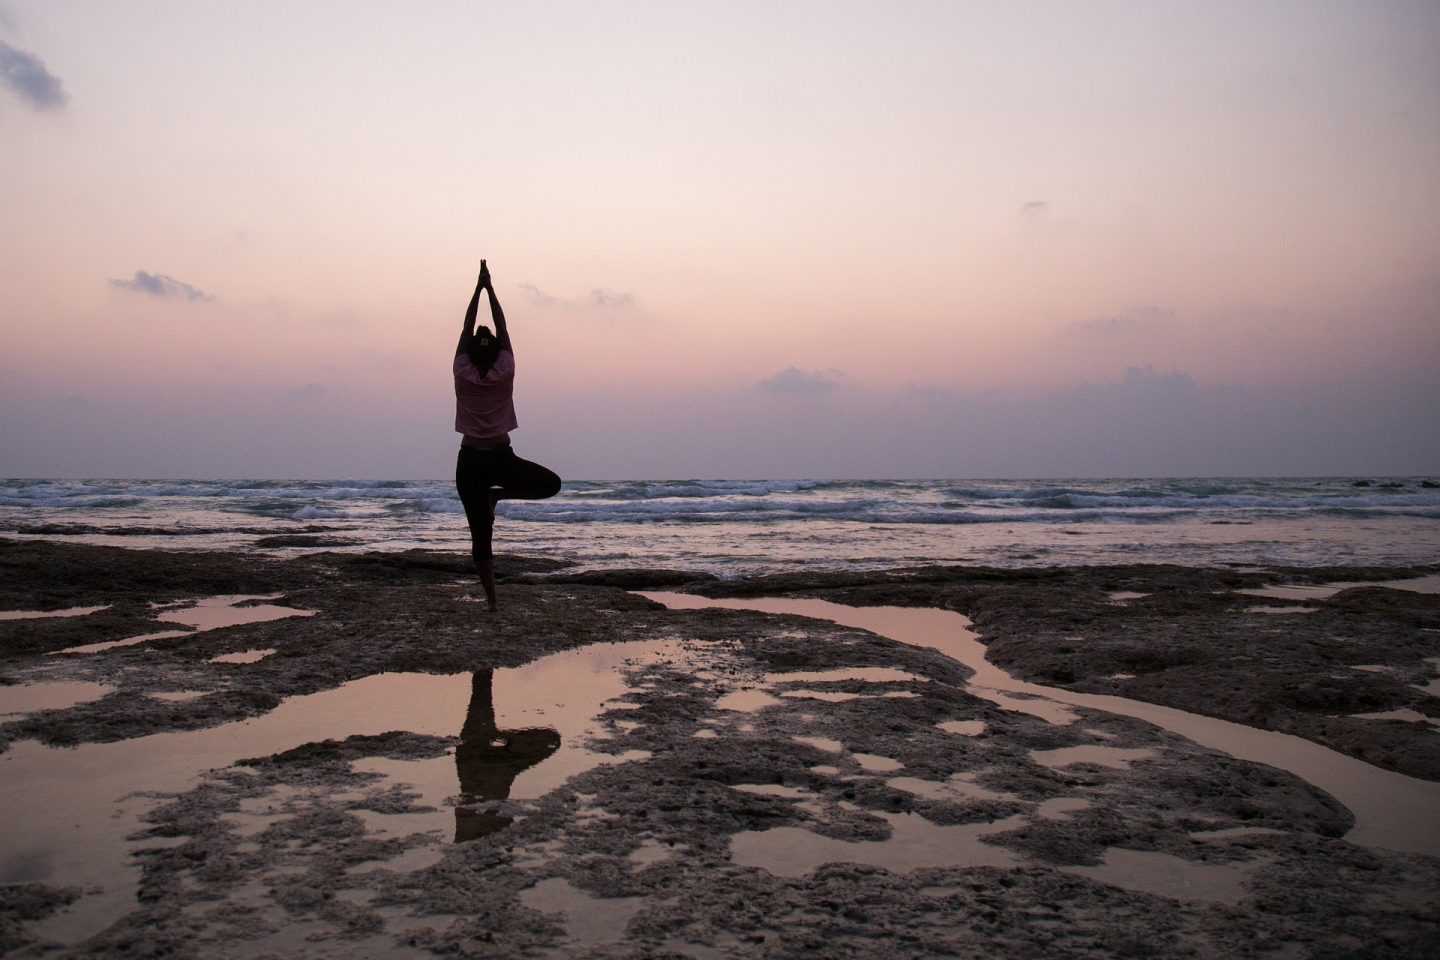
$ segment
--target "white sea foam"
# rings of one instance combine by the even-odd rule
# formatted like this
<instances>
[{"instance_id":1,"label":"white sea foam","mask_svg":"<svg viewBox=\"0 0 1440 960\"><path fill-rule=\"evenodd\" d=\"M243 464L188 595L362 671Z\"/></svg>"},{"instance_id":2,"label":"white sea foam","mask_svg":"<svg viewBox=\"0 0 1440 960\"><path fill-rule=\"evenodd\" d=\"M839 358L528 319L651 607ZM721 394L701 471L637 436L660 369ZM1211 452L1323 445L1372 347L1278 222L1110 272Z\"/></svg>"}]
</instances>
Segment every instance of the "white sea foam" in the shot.
<instances>
[{"instance_id":1,"label":"white sea foam","mask_svg":"<svg viewBox=\"0 0 1440 960\"><path fill-rule=\"evenodd\" d=\"M350 516L349 512L331 508L309 505L295 510L290 515L296 519L337 518Z\"/></svg>"},{"instance_id":2,"label":"white sea foam","mask_svg":"<svg viewBox=\"0 0 1440 960\"><path fill-rule=\"evenodd\" d=\"M1199 479L1184 480L928 481L714 480L567 482L560 495L547 501L504 501L498 509L498 548L565 557L600 566L655 565L697 567L727 574L754 573L794 566L854 569L940 561L1018 565L1037 563L1110 563L1146 560L1183 563L1416 564L1440 557L1440 490L1422 486L1419 477L1359 487L1350 479ZM468 542L461 505L450 480L49 480L0 480L0 535L71 535L96 542L234 549L251 548L257 536L316 527L344 531L355 549L427 546L461 550Z\"/></svg>"}]
</instances>

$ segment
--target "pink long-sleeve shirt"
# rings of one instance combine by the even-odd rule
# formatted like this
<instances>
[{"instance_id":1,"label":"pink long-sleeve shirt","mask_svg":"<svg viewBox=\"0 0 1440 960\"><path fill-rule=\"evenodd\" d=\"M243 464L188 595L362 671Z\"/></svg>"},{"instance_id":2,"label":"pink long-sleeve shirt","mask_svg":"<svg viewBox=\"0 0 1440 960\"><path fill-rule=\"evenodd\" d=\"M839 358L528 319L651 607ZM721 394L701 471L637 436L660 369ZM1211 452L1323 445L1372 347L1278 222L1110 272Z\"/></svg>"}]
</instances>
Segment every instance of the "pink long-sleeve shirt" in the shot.
<instances>
[{"instance_id":1,"label":"pink long-sleeve shirt","mask_svg":"<svg viewBox=\"0 0 1440 960\"><path fill-rule=\"evenodd\" d=\"M468 355L463 351L455 356L453 366L456 400L455 430L465 435L480 438L500 437L518 427L513 402L513 388L515 365L513 353L507 349L501 352L489 370L482 376Z\"/></svg>"}]
</instances>

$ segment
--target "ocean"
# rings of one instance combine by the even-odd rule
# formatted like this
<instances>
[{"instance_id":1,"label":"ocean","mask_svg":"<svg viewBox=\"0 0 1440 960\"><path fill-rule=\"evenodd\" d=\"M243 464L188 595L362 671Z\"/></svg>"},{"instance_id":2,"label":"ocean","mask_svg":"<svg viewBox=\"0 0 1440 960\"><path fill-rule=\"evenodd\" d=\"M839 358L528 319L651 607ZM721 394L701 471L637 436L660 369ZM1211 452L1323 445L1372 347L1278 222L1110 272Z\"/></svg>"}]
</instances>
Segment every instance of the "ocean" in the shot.
<instances>
[{"instance_id":1,"label":"ocean","mask_svg":"<svg viewBox=\"0 0 1440 960\"><path fill-rule=\"evenodd\" d=\"M496 550L571 560L588 568L681 567L734 577L797 569L866 569L932 563L1022 566L1167 562L1194 565L1408 565L1440 562L1440 489L1423 478L1223 478L1136 480L816 480L567 482L559 497L540 502L503 502L497 512ZM340 480L11 480L0 481L0 535L180 550L258 550L281 555L317 550L468 549L464 514L450 481Z\"/></svg>"}]
</instances>

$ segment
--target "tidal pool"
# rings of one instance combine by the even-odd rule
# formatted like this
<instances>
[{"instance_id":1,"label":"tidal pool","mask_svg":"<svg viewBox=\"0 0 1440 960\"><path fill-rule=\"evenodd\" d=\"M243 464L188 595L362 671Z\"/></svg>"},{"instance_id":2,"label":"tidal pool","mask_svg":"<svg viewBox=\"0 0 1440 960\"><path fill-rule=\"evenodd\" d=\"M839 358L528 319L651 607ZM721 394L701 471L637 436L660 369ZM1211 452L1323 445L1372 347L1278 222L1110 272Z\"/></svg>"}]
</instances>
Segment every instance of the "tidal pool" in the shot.
<instances>
[{"instance_id":1,"label":"tidal pool","mask_svg":"<svg viewBox=\"0 0 1440 960\"><path fill-rule=\"evenodd\" d=\"M95 934L133 908L140 870L131 853L165 841L126 839L143 828L143 817L157 794L184 792L197 784L204 771L230 766L242 758L263 757L312 742L393 731L460 738L454 752L434 760L406 761L371 758L355 765L414 786L434 811L370 822L378 830L431 833L436 843L465 840L504 820L468 805L501 798L538 798L572 776L602 764L638 759L639 753L613 755L587 749L587 742L607 735L596 719L607 703L630 692L624 673L633 667L682 655L679 641L597 644L555 654L518 668L447 675L405 673L372 675L319 693L291 698L263 716L197 731L161 733L128 740L54 749L29 740L14 743L0 758L0 884L30 882L85 887L86 893L74 905L33 926L38 934L70 944ZM236 830L263 829L270 814L260 810L233 816Z\"/></svg>"},{"instance_id":2,"label":"tidal pool","mask_svg":"<svg viewBox=\"0 0 1440 960\"><path fill-rule=\"evenodd\" d=\"M277 599L279 595L223 595L204 598L165 611L155 617L158 621L178 624L191 629L158 631L118 640L86 644L55 651L57 655L91 654L114 648L135 645L146 641L181 636L228 627L292 617L312 616L316 612L271 604L254 604L256 600Z\"/></svg>"},{"instance_id":3,"label":"tidal pool","mask_svg":"<svg viewBox=\"0 0 1440 960\"><path fill-rule=\"evenodd\" d=\"M810 617L870 631L903 643L939 650L974 671L967 690L1007 709L1015 709L1059 722L1074 722L1074 706L1138 718L1240 759L1267 764L1288 771L1330 794L1351 811L1356 822L1345 838L1357 844L1406 853L1440 856L1440 784L1387 771L1299 737L1250 727L1173 708L1115 696L1080 693L1019 680L986 659L986 651L964 615L939 609L888 607L853 607L820 600L775 598L717 599L670 592L648 592L641 594L674 609L726 608ZM1440 589L1440 575L1382 585L1413 589Z\"/></svg>"}]
</instances>

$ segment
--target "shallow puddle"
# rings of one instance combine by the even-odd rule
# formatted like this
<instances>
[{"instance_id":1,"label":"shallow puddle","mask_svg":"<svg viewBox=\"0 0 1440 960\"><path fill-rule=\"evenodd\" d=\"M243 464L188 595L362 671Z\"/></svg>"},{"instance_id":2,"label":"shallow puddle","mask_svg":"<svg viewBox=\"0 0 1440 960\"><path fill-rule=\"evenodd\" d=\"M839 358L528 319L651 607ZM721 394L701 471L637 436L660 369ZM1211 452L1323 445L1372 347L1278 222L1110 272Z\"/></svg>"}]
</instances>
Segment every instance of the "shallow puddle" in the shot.
<instances>
[{"instance_id":1,"label":"shallow puddle","mask_svg":"<svg viewBox=\"0 0 1440 960\"><path fill-rule=\"evenodd\" d=\"M916 814L876 813L891 825L891 837L882 841L846 841L822 836L800 827L783 827L762 831L744 831L731 838L731 859L740 866L758 867L778 877L801 878L825 863L854 863L878 866L900 873L928 867L961 867L980 866L1017 867L1025 865L1025 860L1004 848L982 842L984 837L1018 827L1027 819L1023 815L979 824L938 825Z\"/></svg>"},{"instance_id":2,"label":"shallow puddle","mask_svg":"<svg viewBox=\"0 0 1440 960\"><path fill-rule=\"evenodd\" d=\"M756 712L766 707L777 705L783 701L764 690L760 689L735 690L718 698L715 705L719 709L740 712Z\"/></svg>"},{"instance_id":3,"label":"shallow puddle","mask_svg":"<svg viewBox=\"0 0 1440 960\"><path fill-rule=\"evenodd\" d=\"M221 664L248 664L255 663L277 652L273 647L263 649L254 649L221 655L212 658L207 662Z\"/></svg>"},{"instance_id":4,"label":"shallow puddle","mask_svg":"<svg viewBox=\"0 0 1440 960\"><path fill-rule=\"evenodd\" d=\"M1260 588L1241 589L1234 592L1249 596L1290 600L1325 600L1346 589L1362 587L1379 587L1428 594L1440 594L1440 574L1387 581L1336 582L1325 584L1308 585L1294 584L1281 584Z\"/></svg>"},{"instance_id":5,"label":"shallow puddle","mask_svg":"<svg viewBox=\"0 0 1440 960\"><path fill-rule=\"evenodd\" d=\"M167 610L156 617L160 622L177 623L202 631L297 616L313 616L315 611L270 604L256 604L252 601L277 599L279 595L223 595L200 599L189 605Z\"/></svg>"},{"instance_id":6,"label":"shallow puddle","mask_svg":"<svg viewBox=\"0 0 1440 960\"><path fill-rule=\"evenodd\" d=\"M1114 696L1080 693L1021 681L985 659L985 647L970 629L970 620L957 613L936 609L885 607L851 607L826 601L770 598L750 599L715 599L669 592L648 592L641 595L675 609L715 607L807 616L870 631L903 643L935 649L963 663L974 672L967 691L1005 707L1039 715L1043 703L1076 716L1072 706L1139 718L1240 759L1267 764L1290 772L1332 795L1355 815L1355 825L1345 838L1357 844L1440 857L1440 785L1379 768L1298 737L1254 728L1169 707ZM1409 590L1433 584L1440 589L1440 576L1403 581Z\"/></svg>"},{"instance_id":7,"label":"shallow puddle","mask_svg":"<svg viewBox=\"0 0 1440 960\"><path fill-rule=\"evenodd\" d=\"M909 672L892 668L870 667L868 668L845 668L833 670L767 674L766 679L768 683L808 682L826 682L858 681L869 683L900 682L910 681L925 682L926 678Z\"/></svg>"},{"instance_id":8,"label":"shallow puddle","mask_svg":"<svg viewBox=\"0 0 1440 960\"><path fill-rule=\"evenodd\" d=\"M99 642L77 646L51 652L51 655L80 655L100 652L110 649L134 645L147 641L185 636L189 635L193 631L183 630L166 630L153 632L116 641Z\"/></svg>"},{"instance_id":9,"label":"shallow puddle","mask_svg":"<svg viewBox=\"0 0 1440 960\"><path fill-rule=\"evenodd\" d=\"M275 599L278 595L226 595L204 598L184 607L169 609L156 616L156 620L167 623L176 623L192 629L153 632L120 640L87 644L55 651L56 654L88 654L138 644L150 640L170 638L228 627L294 617L313 616L314 611L268 604L240 605L258 600Z\"/></svg>"},{"instance_id":10,"label":"shallow puddle","mask_svg":"<svg viewBox=\"0 0 1440 960\"><path fill-rule=\"evenodd\" d=\"M1036 812L1036 816L1045 819L1059 819L1088 808L1092 807L1092 802L1088 799L1080 797L1056 797L1042 801Z\"/></svg>"},{"instance_id":11,"label":"shallow puddle","mask_svg":"<svg viewBox=\"0 0 1440 960\"><path fill-rule=\"evenodd\" d=\"M783 691L780 695L781 697L795 699L807 699L834 703L845 702L860 699L873 698L873 695L835 691L829 691L799 689Z\"/></svg>"},{"instance_id":12,"label":"shallow puddle","mask_svg":"<svg viewBox=\"0 0 1440 960\"><path fill-rule=\"evenodd\" d=\"M973 695L991 702L1003 709L1036 717L1054 725L1067 725L1080 720L1080 714L1063 703L1051 699L1030 694L1015 696L993 688L972 685L967 687L967 691Z\"/></svg>"},{"instance_id":13,"label":"shallow puddle","mask_svg":"<svg viewBox=\"0 0 1440 960\"><path fill-rule=\"evenodd\" d=\"M1014 795L1007 792L994 790L978 783L978 779L981 774L977 771L955 773L944 783L948 791L963 799L984 801L995 800L999 801L1015 799Z\"/></svg>"},{"instance_id":14,"label":"shallow puddle","mask_svg":"<svg viewBox=\"0 0 1440 960\"><path fill-rule=\"evenodd\" d=\"M851 756L864 771L881 773L897 771L904 768L904 764L894 759L878 755L862 753L855 753Z\"/></svg>"},{"instance_id":15,"label":"shallow puddle","mask_svg":"<svg viewBox=\"0 0 1440 960\"><path fill-rule=\"evenodd\" d=\"M1393 720L1434 725L1440 725L1440 717L1432 717L1407 707L1388 711L1349 715L1353 718L1369 720Z\"/></svg>"},{"instance_id":16,"label":"shallow puddle","mask_svg":"<svg viewBox=\"0 0 1440 960\"><path fill-rule=\"evenodd\" d=\"M1154 851L1139 851L1120 848L1109 848L1101 865L1059 867L1062 871L1121 888L1182 900L1196 900L1228 904L1238 904L1245 896L1244 884L1252 867L1246 865L1201 863Z\"/></svg>"},{"instance_id":17,"label":"shallow puddle","mask_svg":"<svg viewBox=\"0 0 1440 960\"><path fill-rule=\"evenodd\" d=\"M815 800L815 794L802 788L785 786L780 784L738 784L732 786L731 789L751 794L778 797L788 799L800 799Z\"/></svg>"},{"instance_id":18,"label":"shallow puddle","mask_svg":"<svg viewBox=\"0 0 1440 960\"><path fill-rule=\"evenodd\" d=\"M208 695L208 691L170 691L166 692L154 692L147 694L150 698L168 702L189 702Z\"/></svg>"},{"instance_id":19,"label":"shallow puddle","mask_svg":"<svg viewBox=\"0 0 1440 960\"><path fill-rule=\"evenodd\" d=\"M1422 685L1415 685L1415 689L1419 690L1428 695L1436 697L1440 697L1440 676ZM1430 658L1426 661L1431 664L1435 669L1440 670L1440 658Z\"/></svg>"},{"instance_id":20,"label":"shallow puddle","mask_svg":"<svg viewBox=\"0 0 1440 960\"><path fill-rule=\"evenodd\" d=\"M1048 750L1034 750L1030 752L1031 758L1042 765L1057 769L1076 764L1089 764L1125 770L1134 761L1154 758L1156 750L1145 748L1121 748L1102 745L1081 745Z\"/></svg>"},{"instance_id":21,"label":"shallow puddle","mask_svg":"<svg viewBox=\"0 0 1440 960\"><path fill-rule=\"evenodd\" d=\"M983 734L987 728L984 720L957 720L955 721L947 721L937 724L937 728L945 732L957 735L973 737Z\"/></svg>"},{"instance_id":22,"label":"shallow puddle","mask_svg":"<svg viewBox=\"0 0 1440 960\"><path fill-rule=\"evenodd\" d=\"M794 683L825 683L858 682L872 684L903 682L927 682L926 678L899 669L878 667L844 668L832 670L766 674L759 686L738 690L722 695L715 704L720 709L745 712L755 712L780 704L783 699L803 699L834 703L839 703L863 699L888 698L915 698L920 695L910 691L882 690L866 692L805 688L795 688L775 691L776 685Z\"/></svg>"},{"instance_id":23,"label":"shallow puddle","mask_svg":"<svg viewBox=\"0 0 1440 960\"><path fill-rule=\"evenodd\" d=\"M663 845L653 840L647 839L625 857L627 861L638 866L646 866L669 858L679 852L674 846Z\"/></svg>"},{"instance_id":24,"label":"shallow puddle","mask_svg":"<svg viewBox=\"0 0 1440 960\"><path fill-rule=\"evenodd\" d=\"M486 698L477 698L477 675L379 674L311 695L291 698L261 717L197 731L164 733L130 740L59 749L21 740L0 756L0 884L32 881L92 888L80 901L41 924L46 934L71 943L97 933L133 907L139 873L130 851L155 843L124 839L143 827L141 817L154 801L135 792L172 793L193 788L201 772L322 740L393 731L461 738L457 751L432 761L364 760L355 764L413 784L437 812L417 815L408 826L458 840L504 823L469 817L466 808L445 805L452 797L480 801L537 797L584 769L639 757L636 753L614 756L589 750L586 742L606 735L597 718L606 703L630 692L624 674L629 667L676 658L685 652L679 642L601 644L555 654L518 668L494 670ZM263 829L278 816L270 804L226 816L242 834Z\"/></svg>"},{"instance_id":25,"label":"shallow puddle","mask_svg":"<svg viewBox=\"0 0 1440 960\"><path fill-rule=\"evenodd\" d=\"M0 611L0 621L26 619L66 618L86 615L108 609L109 605L102 605L98 606L76 607L50 611Z\"/></svg>"},{"instance_id":26,"label":"shallow puddle","mask_svg":"<svg viewBox=\"0 0 1440 960\"><path fill-rule=\"evenodd\" d=\"M565 929L568 938L567 947L589 947L621 940L631 919L643 904L643 899L638 897L597 898L579 889L563 878L548 878L520 892L519 899L524 906L542 913L556 915Z\"/></svg>"},{"instance_id":27,"label":"shallow puddle","mask_svg":"<svg viewBox=\"0 0 1440 960\"><path fill-rule=\"evenodd\" d=\"M939 801L1010 799L1008 795L994 792L960 777L953 777L945 781L935 781L912 777L896 777L886 781L887 786L930 800Z\"/></svg>"},{"instance_id":28,"label":"shallow puddle","mask_svg":"<svg viewBox=\"0 0 1440 960\"><path fill-rule=\"evenodd\" d=\"M64 709L83 703L99 699L118 689L106 684L81 681L47 682L8 686L0 686L0 716L20 715L47 709Z\"/></svg>"}]
</instances>

